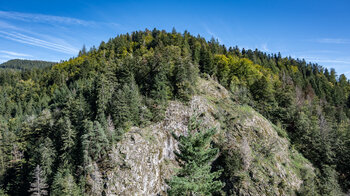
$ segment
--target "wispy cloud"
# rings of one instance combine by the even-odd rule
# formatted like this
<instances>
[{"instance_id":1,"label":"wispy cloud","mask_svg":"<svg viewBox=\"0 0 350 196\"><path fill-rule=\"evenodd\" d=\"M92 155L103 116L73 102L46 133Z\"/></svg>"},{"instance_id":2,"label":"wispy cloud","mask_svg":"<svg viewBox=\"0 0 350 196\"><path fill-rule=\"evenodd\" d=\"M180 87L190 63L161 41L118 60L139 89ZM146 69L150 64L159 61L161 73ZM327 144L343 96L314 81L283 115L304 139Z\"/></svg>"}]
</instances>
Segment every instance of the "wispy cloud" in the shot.
<instances>
[{"instance_id":1,"label":"wispy cloud","mask_svg":"<svg viewBox=\"0 0 350 196\"><path fill-rule=\"evenodd\" d=\"M319 62L328 63L333 63L346 64L350 64L350 61L343 60L329 59L322 59L318 60Z\"/></svg>"},{"instance_id":2,"label":"wispy cloud","mask_svg":"<svg viewBox=\"0 0 350 196\"><path fill-rule=\"evenodd\" d=\"M0 20L0 29L17 29L15 30L19 29L17 27L6 22Z\"/></svg>"},{"instance_id":3,"label":"wispy cloud","mask_svg":"<svg viewBox=\"0 0 350 196\"><path fill-rule=\"evenodd\" d=\"M1 31L0 29L0 37L6 38L6 39L18 42L40 47L45 48L56 51L68 54L75 54L79 51L77 49L73 47L68 45L64 45L52 42L47 41L42 39L36 38L31 36L16 32L11 32Z\"/></svg>"},{"instance_id":4,"label":"wispy cloud","mask_svg":"<svg viewBox=\"0 0 350 196\"><path fill-rule=\"evenodd\" d=\"M334 44L350 44L350 39L342 39L326 38L321 38L323 39L319 39L313 40L318 43Z\"/></svg>"},{"instance_id":5,"label":"wispy cloud","mask_svg":"<svg viewBox=\"0 0 350 196\"><path fill-rule=\"evenodd\" d=\"M266 52L270 52L270 50L268 48L267 43L265 43L261 45L261 51Z\"/></svg>"},{"instance_id":6,"label":"wispy cloud","mask_svg":"<svg viewBox=\"0 0 350 196\"><path fill-rule=\"evenodd\" d=\"M109 29L122 28L122 26L116 23L97 22L95 21L86 20L70 17L49 15L32 13L27 13L7 11L0 11L0 38L8 40L22 44L34 46L70 55L76 55L79 51L77 48L84 44L80 43L78 47L76 45L81 42L80 37L76 37L77 33L82 31L87 32L93 29L102 29L104 30ZM0 52L3 58L8 58L15 55L3 52ZM7 51L8 49L3 45L0 50ZM24 52L27 53L32 54L32 52Z\"/></svg>"},{"instance_id":7,"label":"wispy cloud","mask_svg":"<svg viewBox=\"0 0 350 196\"><path fill-rule=\"evenodd\" d=\"M55 51L72 55L73 54L77 54L78 50L69 44L65 43L61 41L48 35L41 35L37 33L34 33L27 29L21 28L20 26L11 24L10 19L25 21L30 23L45 22L55 23L70 25L76 24L79 25L85 25L92 24L92 22L71 18L65 17L53 16L37 14L30 14L14 12L8 12L0 11L0 19L3 18L7 21L0 20L0 37L23 44L27 44L43 48L49 49ZM6 53L8 55L17 56L15 55Z\"/></svg>"},{"instance_id":8,"label":"wispy cloud","mask_svg":"<svg viewBox=\"0 0 350 196\"><path fill-rule=\"evenodd\" d=\"M320 63L327 63L342 64L346 64L346 65L350 64L350 58L349 60L347 59L327 59L315 57L303 56L302 56L298 58L305 59L307 61L315 62Z\"/></svg>"},{"instance_id":9,"label":"wispy cloud","mask_svg":"<svg viewBox=\"0 0 350 196\"><path fill-rule=\"evenodd\" d=\"M222 43L222 40L219 38L221 37L219 37L205 24L203 24L205 30L207 34L208 34L216 39L221 43Z\"/></svg>"},{"instance_id":10,"label":"wispy cloud","mask_svg":"<svg viewBox=\"0 0 350 196\"><path fill-rule=\"evenodd\" d=\"M0 53L13 56L16 57L32 57L32 55L21 53L14 52L12 51L0 50Z\"/></svg>"},{"instance_id":11,"label":"wispy cloud","mask_svg":"<svg viewBox=\"0 0 350 196\"><path fill-rule=\"evenodd\" d=\"M82 25L86 26L95 24L96 23L92 21L88 21L75 18L58 16L40 14L24 13L16 12L0 11L0 18L2 18L16 20L27 22L47 23L57 23L71 25Z\"/></svg>"}]
</instances>

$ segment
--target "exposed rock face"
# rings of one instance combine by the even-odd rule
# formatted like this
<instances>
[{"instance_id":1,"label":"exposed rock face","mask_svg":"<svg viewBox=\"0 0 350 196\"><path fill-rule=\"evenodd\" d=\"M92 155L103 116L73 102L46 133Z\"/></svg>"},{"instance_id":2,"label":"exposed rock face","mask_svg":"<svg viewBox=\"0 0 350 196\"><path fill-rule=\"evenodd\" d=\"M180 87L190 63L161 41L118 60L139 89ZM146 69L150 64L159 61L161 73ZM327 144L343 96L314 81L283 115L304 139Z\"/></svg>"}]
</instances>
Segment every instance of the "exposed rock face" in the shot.
<instances>
[{"instance_id":1,"label":"exposed rock face","mask_svg":"<svg viewBox=\"0 0 350 196\"><path fill-rule=\"evenodd\" d=\"M308 169L313 173L311 165L305 160L298 168L293 165L292 157L299 154L289 149L290 145L288 140L279 136L272 124L251 108L236 105L230 98L230 94L221 86L213 81L200 79L198 93L187 105L177 102L170 103L163 121L144 128L133 127L114 148L111 158L112 168L104 171L107 177L105 191L109 195L166 195L167 186L165 180L171 178L177 165L174 154L177 144L170 133L186 134L188 118L195 113L203 114L203 126L217 127L218 133L213 140L225 151L239 152L242 165L241 169L237 171L237 175L242 177L234 191L240 195L270 195L287 195L300 188L302 181L299 172L301 168ZM233 183L228 178L226 183ZM233 192L227 189L227 193Z\"/></svg>"},{"instance_id":2,"label":"exposed rock face","mask_svg":"<svg viewBox=\"0 0 350 196\"><path fill-rule=\"evenodd\" d=\"M109 181L114 182L109 186L108 194L113 195L158 195L156 194L166 195L167 186L165 180L170 178L176 165L174 151L177 145L171 133L180 134L186 134L188 118L192 115L194 111L198 111L203 110L204 113L209 107L204 105L205 101L200 97L194 97L189 107L177 102L171 102L167 110L165 119L159 123L142 129L135 127L129 132L125 134L123 138L114 151L114 160L116 168L108 172ZM210 124L214 124L214 118L209 116L205 121Z\"/></svg>"}]
</instances>

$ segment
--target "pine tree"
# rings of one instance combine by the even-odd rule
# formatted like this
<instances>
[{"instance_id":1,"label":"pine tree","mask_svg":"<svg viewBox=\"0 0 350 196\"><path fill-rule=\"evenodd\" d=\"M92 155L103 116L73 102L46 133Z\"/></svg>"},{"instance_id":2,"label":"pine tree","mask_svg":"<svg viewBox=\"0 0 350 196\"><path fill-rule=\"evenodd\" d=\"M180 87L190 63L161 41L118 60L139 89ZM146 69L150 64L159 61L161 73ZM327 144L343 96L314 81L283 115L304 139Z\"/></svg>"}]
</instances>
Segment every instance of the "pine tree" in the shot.
<instances>
[{"instance_id":1,"label":"pine tree","mask_svg":"<svg viewBox=\"0 0 350 196\"><path fill-rule=\"evenodd\" d=\"M40 161L41 168L45 175L48 177L52 174L52 168L55 160L55 156L56 152L54 149L52 140L49 138L45 138L39 145L39 147L37 151L36 150L37 156L37 161Z\"/></svg>"},{"instance_id":2,"label":"pine tree","mask_svg":"<svg viewBox=\"0 0 350 196\"><path fill-rule=\"evenodd\" d=\"M105 130L98 121L93 122L91 121L86 121L85 124L85 128L86 132L85 133L82 137L82 142L84 161L87 165L88 164L90 159L94 160L98 160L105 156L107 153L107 147L109 146L109 142L106 135Z\"/></svg>"},{"instance_id":3,"label":"pine tree","mask_svg":"<svg viewBox=\"0 0 350 196\"><path fill-rule=\"evenodd\" d=\"M87 50L85 44L84 44L82 48L79 52L78 56L82 56L87 54Z\"/></svg>"},{"instance_id":4,"label":"pine tree","mask_svg":"<svg viewBox=\"0 0 350 196\"><path fill-rule=\"evenodd\" d=\"M71 121L66 117L64 118L59 120L58 122L61 129L61 137L62 143L61 152L62 150L61 159L62 159L64 164L66 165L73 162L73 153L75 145L76 137L76 131L72 128Z\"/></svg>"},{"instance_id":5,"label":"pine tree","mask_svg":"<svg viewBox=\"0 0 350 196\"><path fill-rule=\"evenodd\" d=\"M150 90L150 95L152 99L152 103L150 105L151 112L154 114L153 118L156 119L162 119L165 109L169 95L169 87L167 84L167 80L166 75L163 71L161 72L160 72L155 76L151 92Z\"/></svg>"},{"instance_id":6,"label":"pine tree","mask_svg":"<svg viewBox=\"0 0 350 196\"><path fill-rule=\"evenodd\" d=\"M274 95L274 91L272 83L269 77L264 75L251 86L251 91L254 99L260 103L269 104L273 103L275 100Z\"/></svg>"},{"instance_id":7,"label":"pine tree","mask_svg":"<svg viewBox=\"0 0 350 196\"><path fill-rule=\"evenodd\" d=\"M200 70L201 72L206 73L210 75L212 75L216 74L216 69L214 69L213 55L212 54L206 47L202 47L200 53L200 61L199 59Z\"/></svg>"},{"instance_id":8,"label":"pine tree","mask_svg":"<svg viewBox=\"0 0 350 196\"><path fill-rule=\"evenodd\" d=\"M173 134L175 138L179 143L179 152L174 152L181 168L175 176L168 183L170 187L169 195L208 195L220 191L224 183L214 180L219 177L222 171L211 172L211 164L216 158L218 154L218 149L211 147L212 137L215 133L215 129L201 129L199 122L196 118L191 118L188 127L188 135L177 136Z\"/></svg>"},{"instance_id":9,"label":"pine tree","mask_svg":"<svg viewBox=\"0 0 350 196\"><path fill-rule=\"evenodd\" d=\"M48 195L48 191L47 190L48 186L45 179L43 169L42 171L39 165L37 165L34 172L34 182L30 184L30 187L29 192L30 192L32 196L39 196Z\"/></svg>"},{"instance_id":10,"label":"pine tree","mask_svg":"<svg viewBox=\"0 0 350 196\"><path fill-rule=\"evenodd\" d=\"M188 101L194 92L193 86L195 86L196 80L198 76L198 71L199 73L198 67L193 64L190 57L188 50L183 50L183 54L181 55L184 57L180 57L180 56L175 58L175 63L173 73L173 90L174 90L173 94L177 97L183 100Z\"/></svg>"},{"instance_id":11,"label":"pine tree","mask_svg":"<svg viewBox=\"0 0 350 196\"><path fill-rule=\"evenodd\" d=\"M139 93L139 89L134 79L132 77L132 80L127 89L124 90L127 90L127 97L130 113L130 120L134 123L132 124L138 125L140 120L140 113L141 97Z\"/></svg>"},{"instance_id":12,"label":"pine tree","mask_svg":"<svg viewBox=\"0 0 350 196\"><path fill-rule=\"evenodd\" d=\"M129 88L127 84L124 84L123 88L116 91L116 93L115 93L112 105L113 108L112 113L113 111L113 116L114 122L117 127L123 127L129 121L131 116L131 112L129 106L129 101L126 93L128 93L125 91L129 91Z\"/></svg>"},{"instance_id":13,"label":"pine tree","mask_svg":"<svg viewBox=\"0 0 350 196\"><path fill-rule=\"evenodd\" d=\"M77 196L81 195L80 190L75 181L74 178L71 173L68 169L59 169L59 170L56 174L53 182L52 187L51 195L56 196Z\"/></svg>"}]
</instances>

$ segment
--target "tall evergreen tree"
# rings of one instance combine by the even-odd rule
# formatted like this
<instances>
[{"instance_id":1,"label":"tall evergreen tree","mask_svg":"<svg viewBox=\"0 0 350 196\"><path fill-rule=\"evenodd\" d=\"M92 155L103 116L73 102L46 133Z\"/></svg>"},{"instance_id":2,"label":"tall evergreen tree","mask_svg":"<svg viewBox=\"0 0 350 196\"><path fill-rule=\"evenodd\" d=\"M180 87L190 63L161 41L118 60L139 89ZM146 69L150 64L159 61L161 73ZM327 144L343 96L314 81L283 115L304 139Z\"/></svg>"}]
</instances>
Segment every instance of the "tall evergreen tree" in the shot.
<instances>
[{"instance_id":1,"label":"tall evergreen tree","mask_svg":"<svg viewBox=\"0 0 350 196\"><path fill-rule=\"evenodd\" d=\"M169 195L209 195L219 191L223 187L223 183L214 179L219 177L222 171L211 172L211 164L217 157L219 149L211 147L212 137L215 133L215 129L202 129L199 122L196 118L191 118L188 127L188 135L177 136L173 134L175 138L179 143L179 152L174 152L180 167L181 167L176 176L173 177L169 182L170 190L168 191Z\"/></svg>"},{"instance_id":2,"label":"tall evergreen tree","mask_svg":"<svg viewBox=\"0 0 350 196\"><path fill-rule=\"evenodd\" d=\"M98 121L93 122L91 121L86 121L85 124L85 133L82 137L83 154L85 162L89 162L90 159L95 160L97 161L106 155L109 146L109 142L106 135L105 130L102 126Z\"/></svg>"},{"instance_id":3,"label":"tall evergreen tree","mask_svg":"<svg viewBox=\"0 0 350 196\"><path fill-rule=\"evenodd\" d=\"M59 125L61 129L61 137L62 145L61 149L60 149L62 153L61 156L61 160L62 160L64 165L66 165L70 163L73 163L74 158L73 154L75 145L76 145L76 132L72 127L70 120L66 117L65 118L61 118L58 122Z\"/></svg>"},{"instance_id":4,"label":"tall evergreen tree","mask_svg":"<svg viewBox=\"0 0 350 196\"><path fill-rule=\"evenodd\" d=\"M108 107L109 107L112 96L114 89L112 85L112 84L104 74L101 74L97 80L97 99L96 101L97 109L96 113L97 111L96 117L99 121L104 122L106 121L106 112Z\"/></svg>"},{"instance_id":5,"label":"tall evergreen tree","mask_svg":"<svg viewBox=\"0 0 350 196\"><path fill-rule=\"evenodd\" d=\"M174 73L174 95L179 98L183 100L187 101L190 99L194 92L193 85L194 87L197 78L198 68L195 67L190 61L189 57L186 56L182 58L179 58L175 64Z\"/></svg>"},{"instance_id":6,"label":"tall evergreen tree","mask_svg":"<svg viewBox=\"0 0 350 196\"><path fill-rule=\"evenodd\" d=\"M59 170L56 174L53 182L52 187L51 195L56 196L77 196L81 195L80 189L79 188L76 183L74 178L71 173L68 169L59 169Z\"/></svg>"},{"instance_id":7,"label":"tall evergreen tree","mask_svg":"<svg viewBox=\"0 0 350 196\"><path fill-rule=\"evenodd\" d=\"M206 47L202 47L200 53L200 61L199 59L200 70L201 72L206 73L210 75L216 74L216 69L214 69L215 67L214 68L213 56L210 50L209 51Z\"/></svg>"},{"instance_id":8,"label":"tall evergreen tree","mask_svg":"<svg viewBox=\"0 0 350 196\"><path fill-rule=\"evenodd\" d=\"M39 165L37 165L34 172L34 183L33 181L30 185L29 193L30 192L32 196L41 196L48 195L48 191L47 190L48 186L45 179L43 169L42 171Z\"/></svg>"},{"instance_id":9,"label":"tall evergreen tree","mask_svg":"<svg viewBox=\"0 0 350 196\"><path fill-rule=\"evenodd\" d=\"M44 174L47 178L52 175L54 161L55 161L56 152L54 148L52 140L49 138L44 138L44 141L41 141L41 142L37 151L36 152L37 154L36 161L40 162L41 168Z\"/></svg>"},{"instance_id":10,"label":"tall evergreen tree","mask_svg":"<svg viewBox=\"0 0 350 196\"><path fill-rule=\"evenodd\" d=\"M116 126L121 127L128 121L131 115L129 110L127 97L125 93L126 92L121 89L120 89L115 93L114 97L113 102L112 108L113 106L113 118ZM128 88L126 84L123 87L123 89L127 89Z\"/></svg>"}]
</instances>

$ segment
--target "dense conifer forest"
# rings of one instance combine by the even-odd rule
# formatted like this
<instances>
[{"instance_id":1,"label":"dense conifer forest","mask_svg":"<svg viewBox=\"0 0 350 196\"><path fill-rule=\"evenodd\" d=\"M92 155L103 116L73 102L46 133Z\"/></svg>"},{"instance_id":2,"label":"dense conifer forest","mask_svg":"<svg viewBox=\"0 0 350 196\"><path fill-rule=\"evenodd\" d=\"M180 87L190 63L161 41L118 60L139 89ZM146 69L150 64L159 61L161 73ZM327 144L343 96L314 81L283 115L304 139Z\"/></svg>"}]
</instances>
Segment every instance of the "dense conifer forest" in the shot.
<instances>
[{"instance_id":1,"label":"dense conifer forest","mask_svg":"<svg viewBox=\"0 0 350 196\"><path fill-rule=\"evenodd\" d=\"M191 35L188 31L181 33L147 29L117 36L88 50L82 48L77 57L55 64L44 62L32 62L29 66L36 69L29 69L21 67L25 62L10 66L2 63L1 67L14 69L0 69L0 194L17 195L29 195L35 193L39 195L84 195L91 187L87 186L90 163L95 162L102 168L113 167L106 161L110 155L111 147L116 145L120 138L134 126L143 127L162 120L169 101L175 100L186 103L197 93L195 87L199 78L211 78L217 81L231 93L233 101L241 105L249 105L278 127L285 131L294 149L300 152L316 169L317 178L310 183L305 176L306 189L309 195L330 195L336 192L347 192L350 187L350 83L344 74L338 75L334 69L328 69L316 64L278 54L268 54L260 51L221 45L215 38L207 42L203 37ZM206 173L209 181L217 195L225 184L218 181L221 173L225 174L231 168L214 166L221 169L210 174L208 166L220 152L213 147L207 156L205 164L191 162L193 171ZM181 176L168 181L173 186L172 194L181 189ZM183 146L199 145L191 138L186 141L183 137ZM200 136L207 142L201 147L210 145L212 132L208 135ZM185 156L178 155L184 162ZM206 190L205 195L213 192ZM181 152L187 152L184 146Z\"/></svg>"},{"instance_id":2,"label":"dense conifer forest","mask_svg":"<svg viewBox=\"0 0 350 196\"><path fill-rule=\"evenodd\" d=\"M0 68L11 69L16 69L20 70L38 68L43 68L51 66L55 64L54 62L43 61L35 60L27 60L17 59L13 59L11 60L10 60L1 64L0 63Z\"/></svg>"}]
</instances>

